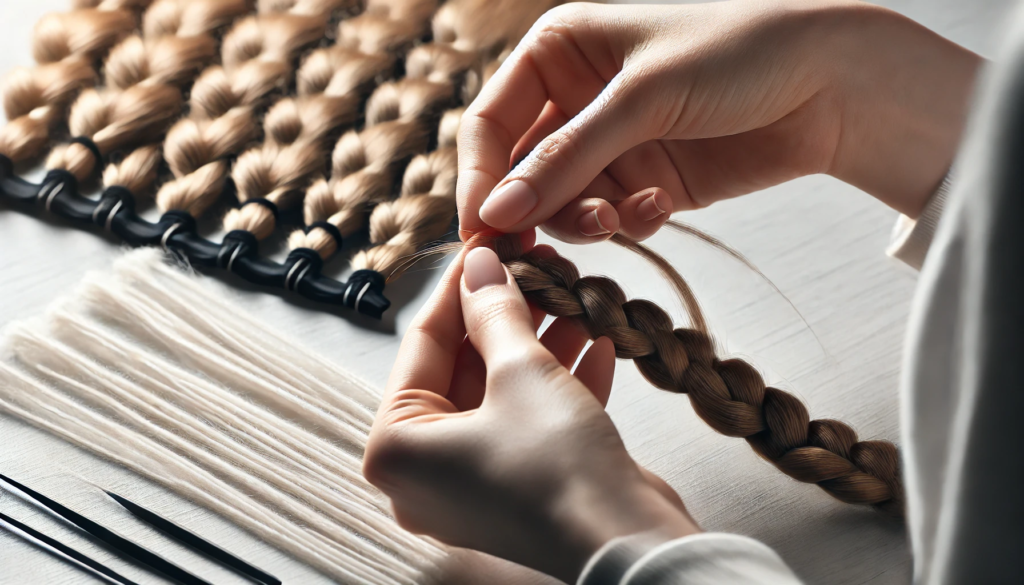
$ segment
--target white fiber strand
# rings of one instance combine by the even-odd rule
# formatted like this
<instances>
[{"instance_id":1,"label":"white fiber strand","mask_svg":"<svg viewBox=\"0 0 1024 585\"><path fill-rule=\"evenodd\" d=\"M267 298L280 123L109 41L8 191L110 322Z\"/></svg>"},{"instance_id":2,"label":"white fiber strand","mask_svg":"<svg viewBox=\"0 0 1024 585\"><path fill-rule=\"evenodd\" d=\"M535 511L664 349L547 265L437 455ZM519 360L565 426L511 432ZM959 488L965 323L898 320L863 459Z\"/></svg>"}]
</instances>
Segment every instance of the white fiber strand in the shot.
<instances>
[{"instance_id":1,"label":"white fiber strand","mask_svg":"<svg viewBox=\"0 0 1024 585\"><path fill-rule=\"evenodd\" d=\"M12 370L0 364L0 375L6 374L4 383L0 385L0 408L83 448L96 452L145 476L224 516L270 543L330 575L371 583L414 583L417 572L409 558L391 568L406 575L394 577L391 570L382 573L366 563L365 559L336 546L315 532L311 532L253 504L247 495L142 435L133 433L52 391L46 386L23 376L16 377L24 385L16 389Z\"/></svg>"},{"instance_id":2,"label":"white fiber strand","mask_svg":"<svg viewBox=\"0 0 1024 585\"><path fill-rule=\"evenodd\" d=\"M414 584L436 567L447 551L437 543L402 531L388 512L385 498L361 476L361 456L379 395L361 380L264 327L208 292L201 278L164 265L160 252L134 251L116 263L115 274L91 275L72 297L55 305L41 321L13 325L6 335L11 357L0 358L0 409L129 469L203 506L341 582L389 585Z\"/></svg>"}]
</instances>

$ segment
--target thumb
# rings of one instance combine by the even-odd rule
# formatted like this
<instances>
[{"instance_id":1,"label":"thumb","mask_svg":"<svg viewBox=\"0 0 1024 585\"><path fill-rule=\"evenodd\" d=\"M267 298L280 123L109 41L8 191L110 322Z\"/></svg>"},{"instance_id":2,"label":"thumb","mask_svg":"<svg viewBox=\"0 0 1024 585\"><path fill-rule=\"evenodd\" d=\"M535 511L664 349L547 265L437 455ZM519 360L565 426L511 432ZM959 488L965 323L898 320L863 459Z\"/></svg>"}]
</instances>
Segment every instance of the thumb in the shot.
<instances>
[{"instance_id":1,"label":"thumb","mask_svg":"<svg viewBox=\"0 0 1024 585\"><path fill-rule=\"evenodd\" d=\"M472 250L465 256L461 293L462 308L468 337L483 359L489 371L501 365L524 359L534 360L555 359L543 346L537 338L532 315L525 299L508 270L501 263L496 253L489 248L480 247Z\"/></svg>"},{"instance_id":2,"label":"thumb","mask_svg":"<svg viewBox=\"0 0 1024 585\"><path fill-rule=\"evenodd\" d=\"M625 71L614 78L596 99L566 124L543 139L490 193L480 208L479 217L487 225L508 233L516 233L542 224L573 200L613 161L627 150L656 136L645 105L654 101L639 89L640 85Z\"/></svg>"}]
</instances>

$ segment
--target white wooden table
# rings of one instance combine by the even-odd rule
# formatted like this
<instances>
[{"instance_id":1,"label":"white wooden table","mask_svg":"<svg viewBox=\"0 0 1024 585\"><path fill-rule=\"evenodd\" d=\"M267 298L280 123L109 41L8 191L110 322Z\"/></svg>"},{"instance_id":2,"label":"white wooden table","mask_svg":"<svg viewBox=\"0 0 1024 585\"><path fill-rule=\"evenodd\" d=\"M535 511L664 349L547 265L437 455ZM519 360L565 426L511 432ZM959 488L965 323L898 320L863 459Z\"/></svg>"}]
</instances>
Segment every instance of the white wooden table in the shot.
<instances>
[{"instance_id":1,"label":"white wooden table","mask_svg":"<svg viewBox=\"0 0 1024 585\"><path fill-rule=\"evenodd\" d=\"M810 177L684 217L746 253L796 304L820 342L779 295L737 263L692 241L662 234L650 243L669 258L692 283L708 313L720 343L733 354L752 359L773 383L801 395L815 417L843 418L867 438L898 439L897 386L903 331L916 274L882 254L896 214L857 190L826 177ZM717 435L695 416L686 398L650 388L630 363L619 367L609 409L635 458L670 482L705 529L744 533L772 545L808 583L907 583L911 568L903 529L873 512L839 504L814 487L795 483L758 459L744 442ZM223 584L241 581L145 528L96 492L84 488L78 476L105 484L191 527L291 583L322 583L325 578L217 517L116 466L107 463L13 419L0 417L0 469ZM279 297L216 283L224 295L260 318L380 386L385 382L403 332L441 273L436 270L411 274L387 290L396 307L383 323L329 315ZM0 206L0 325L39 314L54 299L73 288L86 271L110 267L120 245L58 222L42 221ZM986 56L992 55L1012 0L889 0L882 2ZM632 295L651 298L667 308L677 306L668 288L648 269L610 244L585 248L557 246L585 271L611 275ZM90 579L0 530L0 584L86 584ZM31 25L45 12L66 9L67 0L0 1L0 71L30 62ZM60 538L146 583L157 580L121 562L65 526L8 494L0 494L0 510Z\"/></svg>"}]
</instances>

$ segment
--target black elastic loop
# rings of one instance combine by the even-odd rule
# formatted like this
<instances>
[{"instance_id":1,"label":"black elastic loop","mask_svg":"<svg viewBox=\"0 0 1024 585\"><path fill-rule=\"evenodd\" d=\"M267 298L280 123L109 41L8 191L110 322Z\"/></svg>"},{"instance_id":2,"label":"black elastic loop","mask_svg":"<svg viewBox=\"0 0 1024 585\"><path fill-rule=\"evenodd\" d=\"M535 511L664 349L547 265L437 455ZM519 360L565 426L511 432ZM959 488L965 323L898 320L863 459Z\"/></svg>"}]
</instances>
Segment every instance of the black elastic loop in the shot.
<instances>
[{"instance_id":1,"label":"black elastic loop","mask_svg":"<svg viewBox=\"0 0 1024 585\"><path fill-rule=\"evenodd\" d=\"M68 143L75 144L79 144L87 148L93 155L97 166L103 163L103 157L97 144L90 138L83 136L78 136L71 139Z\"/></svg>"},{"instance_id":2,"label":"black elastic loop","mask_svg":"<svg viewBox=\"0 0 1024 585\"><path fill-rule=\"evenodd\" d=\"M334 225L326 221L318 221L308 225L304 229L304 233L308 234L312 229L319 228L326 232L334 239L337 248L342 248L343 242L343 237L339 229Z\"/></svg>"},{"instance_id":3,"label":"black elastic loop","mask_svg":"<svg viewBox=\"0 0 1024 585\"><path fill-rule=\"evenodd\" d=\"M47 172L40 186L37 196L38 199L43 205L50 212L52 203L60 194L66 192L77 193L77 179L73 174L66 170L60 169L54 169Z\"/></svg>"},{"instance_id":4,"label":"black elastic loop","mask_svg":"<svg viewBox=\"0 0 1024 585\"><path fill-rule=\"evenodd\" d=\"M287 269L284 285L286 290L297 290L300 282L306 277L319 275L323 265L323 260L316 251L308 248L296 248L290 252L285 262Z\"/></svg>"},{"instance_id":5,"label":"black elastic loop","mask_svg":"<svg viewBox=\"0 0 1024 585\"><path fill-rule=\"evenodd\" d=\"M248 205L253 204L258 205L267 209L271 212L276 222L279 218L279 210L276 204L267 199L261 198L247 200L240 205L240 209Z\"/></svg>"},{"instance_id":6,"label":"black elastic loop","mask_svg":"<svg viewBox=\"0 0 1024 585\"><path fill-rule=\"evenodd\" d=\"M252 233L245 230L233 230L224 236L221 249L218 255L218 264L222 267L233 271L234 266L234 262L238 257L252 255L258 250L259 241Z\"/></svg>"},{"instance_id":7,"label":"black elastic loop","mask_svg":"<svg viewBox=\"0 0 1024 585\"><path fill-rule=\"evenodd\" d=\"M0 154L0 178L4 178L8 177L13 176L14 166L13 161L8 157L6 155Z\"/></svg>"},{"instance_id":8,"label":"black elastic loop","mask_svg":"<svg viewBox=\"0 0 1024 585\"><path fill-rule=\"evenodd\" d=\"M386 277L376 270L362 269L353 272L349 279L350 283L362 284L369 282L372 289L378 292L382 292L386 284Z\"/></svg>"},{"instance_id":9,"label":"black elastic loop","mask_svg":"<svg viewBox=\"0 0 1024 585\"><path fill-rule=\"evenodd\" d=\"M130 190L122 186L110 186L105 189L93 214L93 222L100 226L108 227L112 218L111 213L117 214L123 211L134 212L134 197Z\"/></svg>"}]
</instances>

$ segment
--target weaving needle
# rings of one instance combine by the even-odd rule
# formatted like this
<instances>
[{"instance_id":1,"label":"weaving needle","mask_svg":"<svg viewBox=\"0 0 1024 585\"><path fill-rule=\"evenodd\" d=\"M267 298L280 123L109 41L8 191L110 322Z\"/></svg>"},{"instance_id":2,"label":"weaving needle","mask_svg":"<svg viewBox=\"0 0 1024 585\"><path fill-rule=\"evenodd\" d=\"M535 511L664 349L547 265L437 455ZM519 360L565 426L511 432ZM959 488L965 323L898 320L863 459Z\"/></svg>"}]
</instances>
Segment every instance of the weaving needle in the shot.
<instances>
[{"instance_id":1,"label":"weaving needle","mask_svg":"<svg viewBox=\"0 0 1024 585\"><path fill-rule=\"evenodd\" d=\"M13 534L41 548L81 570L107 583L118 585L139 585L106 566L68 546L0 512L0 525L6 528Z\"/></svg>"},{"instance_id":2,"label":"weaving needle","mask_svg":"<svg viewBox=\"0 0 1024 585\"><path fill-rule=\"evenodd\" d=\"M281 581L277 578L248 563L240 558L150 510L110 491L103 489L106 494L140 520L169 536L179 542L215 560L254 582L266 585L281 585Z\"/></svg>"},{"instance_id":3,"label":"weaving needle","mask_svg":"<svg viewBox=\"0 0 1024 585\"><path fill-rule=\"evenodd\" d=\"M124 555L137 561L174 582L184 585L213 585L153 552L121 536L76 512L0 473L0 479L63 518Z\"/></svg>"}]
</instances>

